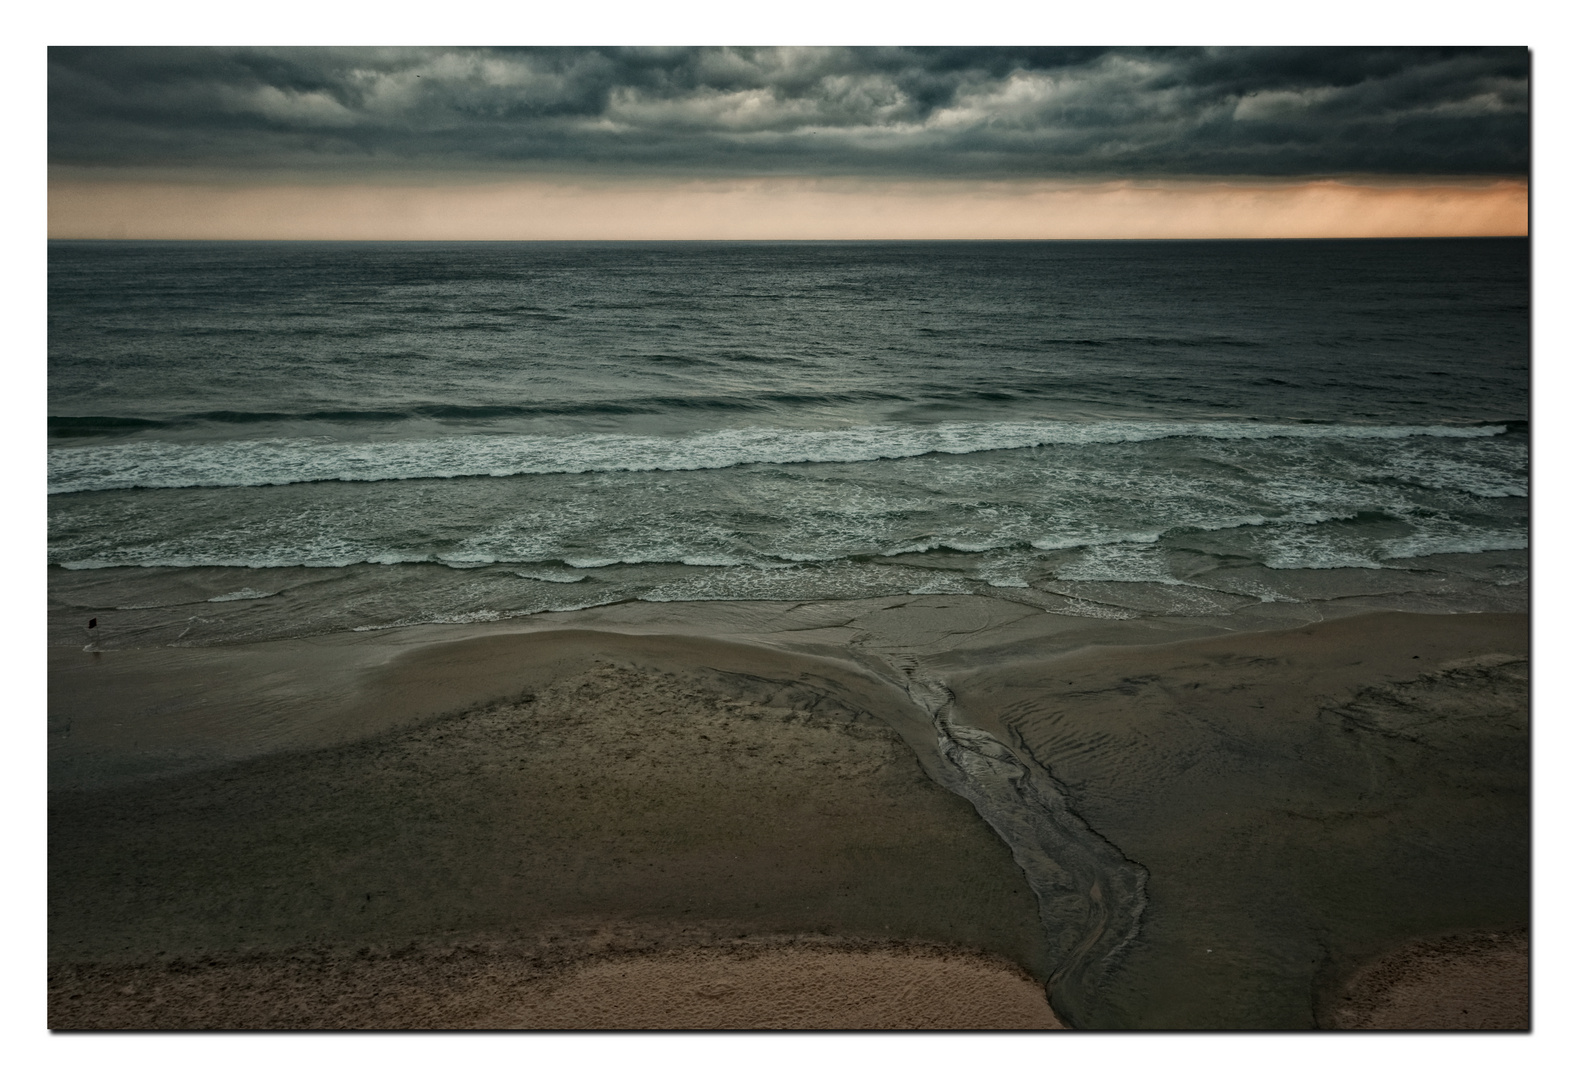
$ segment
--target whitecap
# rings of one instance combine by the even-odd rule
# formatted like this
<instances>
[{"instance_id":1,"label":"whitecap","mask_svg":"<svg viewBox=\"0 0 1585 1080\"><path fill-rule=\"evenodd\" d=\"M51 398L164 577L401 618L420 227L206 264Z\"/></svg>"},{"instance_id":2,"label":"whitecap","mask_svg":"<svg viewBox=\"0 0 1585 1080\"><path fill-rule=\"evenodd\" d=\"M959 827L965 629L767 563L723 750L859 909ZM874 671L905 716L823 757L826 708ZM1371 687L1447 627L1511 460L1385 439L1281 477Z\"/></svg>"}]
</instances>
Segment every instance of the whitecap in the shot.
<instances>
[{"instance_id":1,"label":"whitecap","mask_svg":"<svg viewBox=\"0 0 1585 1080\"><path fill-rule=\"evenodd\" d=\"M489 434L401 440L334 443L320 439L284 438L197 443L143 440L84 447L51 447L48 452L49 494L136 488L267 486L323 481L362 482L428 478L495 477L560 473L694 471L758 464L849 463L919 457L930 454L962 455L1042 446L1142 442L1173 438L1195 438L1215 440L1481 438L1504 434L1506 426L1295 424L1245 422L1119 421L1054 421L948 422L930 425L867 425L828 429L732 428L672 437L603 433L560 436Z\"/></svg>"}]
</instances>

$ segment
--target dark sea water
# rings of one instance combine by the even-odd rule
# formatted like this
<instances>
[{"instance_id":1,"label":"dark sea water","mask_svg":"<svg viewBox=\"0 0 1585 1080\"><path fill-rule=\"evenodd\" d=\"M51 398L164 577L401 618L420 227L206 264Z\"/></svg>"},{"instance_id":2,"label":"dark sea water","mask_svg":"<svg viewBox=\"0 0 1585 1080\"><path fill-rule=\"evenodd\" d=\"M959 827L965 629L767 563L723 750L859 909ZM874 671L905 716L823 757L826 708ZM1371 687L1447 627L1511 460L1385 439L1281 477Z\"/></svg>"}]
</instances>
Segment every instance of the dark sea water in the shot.
<instances>
[{"instance_id":1,"label":"dark sea water","mask_svg":"<svg viewBox=\"0 0 1585 1080\"><path fill-rule=\"evenodd\" d=\"M1529 247L1527 239L1351 241L717 244L184 244L53 242L49 250L49 515L51 641L80 642L88 616L102 620L105 647L250 640L413 623L482 621L631 600L820 599L915 593L985 593L1068 614L1110 619L1179 614L1235 617L1265 605L1338 601L1424 611L1523 610L1528 586Z\"/></svg>"}]
</instances>

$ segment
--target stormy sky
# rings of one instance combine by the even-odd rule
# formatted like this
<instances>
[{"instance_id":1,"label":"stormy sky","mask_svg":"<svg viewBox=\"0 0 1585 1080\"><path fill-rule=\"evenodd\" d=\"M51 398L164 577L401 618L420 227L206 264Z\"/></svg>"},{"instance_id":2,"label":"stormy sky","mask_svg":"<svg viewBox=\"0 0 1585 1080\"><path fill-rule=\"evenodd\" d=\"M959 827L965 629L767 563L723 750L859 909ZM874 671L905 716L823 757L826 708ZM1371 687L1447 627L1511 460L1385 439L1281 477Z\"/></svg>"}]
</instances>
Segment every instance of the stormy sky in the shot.
<instances>
[{"instance_id":1,"label":"stormy sky","mask_svg":"<svg viewBox=\"0 0 1585 1080\"><path fill-rule=\"evenodd\" d=\"M48 49L49 236L67 238L287 239L788 239L1518 235L1528 231L1530 53L1525 48L93 48Z\"/></svg>"},{"instance_id":2,"label":"stormy sky","mask_svg":"<svg viewBox=\"0 0 1585 1080\"><path fill-rule=\"evenodd\" d=\"M48 62L48 156L56 172L91 174L291 176L307 180L472 175L487 177L562 175L688 177L846 176L933 179L1424 177L1525 177L1529 167L1529 54L1523 48L1231 48L1227 49L869 48L356 49L50 48Z\"/></svg>"}]
</instances>

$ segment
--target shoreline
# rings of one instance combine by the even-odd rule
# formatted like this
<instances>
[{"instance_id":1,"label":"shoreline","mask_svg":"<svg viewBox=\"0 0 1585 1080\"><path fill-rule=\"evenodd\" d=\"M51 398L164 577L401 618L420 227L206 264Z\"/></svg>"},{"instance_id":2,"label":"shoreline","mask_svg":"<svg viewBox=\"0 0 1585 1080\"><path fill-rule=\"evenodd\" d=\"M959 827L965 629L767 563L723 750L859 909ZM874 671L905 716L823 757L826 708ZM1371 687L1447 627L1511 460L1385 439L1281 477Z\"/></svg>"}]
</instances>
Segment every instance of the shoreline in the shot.
<instances>
[{"instance_id":1,"label":"shoreline","mask_svg":"<svg viewBox=\"0 0 1585 1080\"><path fill-rule=\"evenodd\" d=\"M1155 696L1163 732L1178 732L1182 762L1219 761L1241 777L1216 797L1270 817L1236 738L1203 727L1210 700L1187 701L1162 675L1193 668L1226 684L1216 708L1234 716L1251 687L1302 686L1334 705L1363 700L1381 715L1423 715L1414 693L1475 694L1510 721L1522 686L1513 673L1528 648L1527 616L1378 613L1244 634L1206 620L1088 620L1032 613L985 597L936 595L808 604L767 602L630 605L478 626L413 628L306 641L100 654L51 649L52 965L171 962L160 942L208 940L212 958L302 946L464 942L512 928L518 937L550 916L661 921L674 942L724 917L745 940L810 932L860 948L965 948L1012 962L1042 981L1082 944L1062 936L1089 919L1104 946L1051 988L1059 1017L1085 1027L1313 1027L1314 962L1302 947L1259 974L1295 1004L1239 1013L1248 973L1174 958L1187 923L1211 929L1253 919L1256 953L1292 934L1280 921L1215 897L1149 839L1164 814L1205 825L1213 810L1191 785L1160 797L1162 754L1118 758L1107 745L1139 737L1141 690ZM457 797L430 805L436 852L507 811L554 816L567 795L517 780L478 796L459 777L499 772L505 760L479 724L514 733L519 763L553 756L607 802L562 816L562 852L578 852L529 903L489 878L507 849L544 868L550 853L495 834L453 861L484 893L471 928L435 915L455 899L456 881L429 881L419 899L361 921L335 908L358 891L287 903L292 875L237 854L243 839L211 836L209 854L231 862L228 912L182 910L173 888L123 891L119 902L154 905L129 929L127 906L78 904L82 874L67 867L73 847L104 886L122 879L111 852L137 834L103 824L111 807L126 820L182 825L182 839L151 855L177 872L179 849L216 809L318 841L342 828L341 846L397 836L354 798L311 814L282 801L283 783L348 784L370 798L433 783ZM1339 962L1360 963L1398 941L1451 929L1455 912L1430 907L1384 923L1373 910L1415 897L1398 878L1320 897ZM1404 790L1344 791L1355 759L1371 764L1400 733L1339 736L1332 765L1313 766L1315 732L1269 749L1261 768L1321 774L1308 805L1282 809L1280 827L1302 838L1304 814L1334 814L1342 799L1404 800ZM1483 923L1505 931L1528 907L1528 832L1517 832L1513 773L1479 777L1501 822L1449 857L1459 866L1519 842L1523 897L1489 882ZM1447 808L1443 789L1472 779L1448 774L1412 796L1409 818L1350 833L1331 858L1378 873L1383 855ZM544 742L554 734L545 702L591 670L603 689L580 705L602 754ZM1014 778L985 805L954 783L942 739L958 732ZM1247 898L1292 891L1295 868L1255 848L1219 869L1239 875ZM1087 899L1123 863L1142 868L1146 901L1131 930L1124 907ZM670 783L674 803L636 807L652 830L636 839L599 831L624 805L612 792L649 792ZM1045 792L1041 821L1062 810L1079 823L1057 840L1032 838L1017 821L1033 784ZM663 892L684 864L711 886L643 917L630 896ZM770 791L805 825L788 848L761 809ZM1076 881L1072 841L1088 831L1110 852ZM760 859L755 870L722 893L725 850ZM741 741L736 758L695 751L725 730ZM812 890L775 869L792 857L825 882ZM1031 691L1067 705L1043 721L1024 707ZM625 845L623 861L592 870L587 852ZM697 792L727 777L736 789L706 807ZM690 827L718 831L684 852L672 842ZM1100 680L1077 695L1061 685L1081 670ZM981 866L1007 890L988 909ZM1386 658L1382 644L1413 642L1422 652ZM215 925L240 918L248 933L216 936ZM1445 737L1464 740L1481 720L1467 717ZM710 916L689 906L714 895L719 909ZM1210 1007L1188 1005L1196 978ZM1241 844L1266 827L1247 817ZM452 731L453 749L425 742ZM1487 875L1513 874L1512 857Z\"/></svg>"},{"instance_id":2,"label":"shoreline","mask_svg":"<svg viewBox=\"0 0 1585 1080\"><path fill-rule=\"evenodd\" d=\"M825 601L636 601L480 623L427 623L395 628L211 645L107 649L78 645L48 645L51 790L75 789L176 775L271 753L308 749L366 737L435 714L511 696L520 680L490 661L469 664L466 678L451 678L439 670L474 648L488 651L496 639L564 632L611 633L639 639L677 636L723 642L838 663L901 686L915 673L1000 665L1098 647L1161 644L1197 638L1293 628L1360 615L1352 606L1272 603L1235 617L1146 617L1112 620L1057 614L1009 600L975 594L926 594ZM381 688L387 672L403 667L437 672L426 684L392 695Z\"/></svg>"}]
</instances>

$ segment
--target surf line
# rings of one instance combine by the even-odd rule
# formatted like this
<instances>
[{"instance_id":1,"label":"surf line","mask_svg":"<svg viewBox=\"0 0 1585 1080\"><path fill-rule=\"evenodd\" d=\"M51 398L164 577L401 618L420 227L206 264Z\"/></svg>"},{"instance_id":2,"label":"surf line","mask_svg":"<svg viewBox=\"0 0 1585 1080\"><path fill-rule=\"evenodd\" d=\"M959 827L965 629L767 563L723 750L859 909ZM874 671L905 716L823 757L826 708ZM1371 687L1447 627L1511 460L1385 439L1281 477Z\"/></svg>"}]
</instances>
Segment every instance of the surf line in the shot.
<instances>
[{"instance_id":1,"label":"surf line","mask_svg":"<svg viewBox=\"0 0 1585 1080\"><path fill-rule=\"evenodd\" d=\"M1067 792L1034 759L1015 732L1011 747L987 732L959 720L955 695L941 683L910 678L906 686L911 700L932 718L942 768L939 780L948 790L968 800L1010 849L1037 899L1043 929L1055 967L1045 985L1048 999L1062 1021L1078 1028L1126 946L1137 936L1146 902L1147 868L1133 862L1068 808Z\"/></svg>"}]
</instances>

